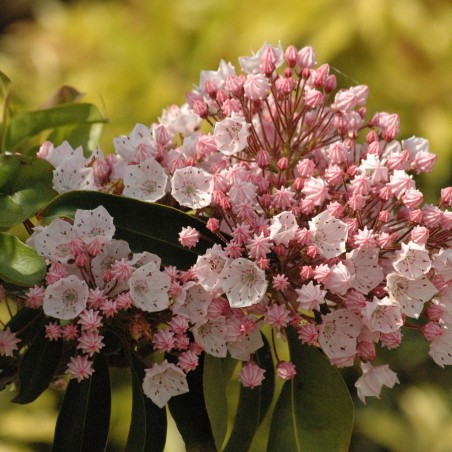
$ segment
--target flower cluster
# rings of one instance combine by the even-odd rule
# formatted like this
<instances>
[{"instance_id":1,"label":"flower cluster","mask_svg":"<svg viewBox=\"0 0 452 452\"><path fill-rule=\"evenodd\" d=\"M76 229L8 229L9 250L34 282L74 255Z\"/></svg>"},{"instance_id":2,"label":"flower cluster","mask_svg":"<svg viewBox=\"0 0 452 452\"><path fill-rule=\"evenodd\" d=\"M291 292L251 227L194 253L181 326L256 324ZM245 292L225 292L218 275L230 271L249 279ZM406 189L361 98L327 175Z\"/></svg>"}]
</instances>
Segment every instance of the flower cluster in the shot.
<instances>
[{"instance_id":1,"label":"flower cluster","mask_svg":"<svg viewBox=\"0 0 452 452\"><path fill-rule=\"evenodd\" d=\"M207 228L218 236L220 244L211 247L187 272L171 267L162 268L159 257L150 253L132 254L125 242L113 240L113 222L105 210L78 211L73 225L60 219L34 233L29 241L50 263L45 286L29 290L28 305L43 308L45 314L57 320L48 324L48 338L75 341L77 353L67 368L73 377L81 380L91 374L90 357L103 347L101 329L113 321L127 328L133 341L146 340L156 350L178 357L176 361L155 363L147 372L142 388L161 407L171 396L188 391L185 374L197 367L200 351L219 357L229 356L246 362L239 375L244 386L255 387L266 377L252 357L262 344L260 331L265 324L282 336L286 328L295 328L301 341L321 349L334 366L343 367L360 362L363 374L356 384L360 398L379 395L382 385L392 387L398 379L387 365L371 365L377 358L377 344L393 350L402 343L402 326L416 328L430 344L429 354L439 366L452 365L452 187L443 189L438 205L425 203L412 175L430 171L436 160L425 139L414 137L399 141L399 116L380 111L367 119L366 106L368 87L361 85L339 90L327 64L317 65L314 49L264 45L256 54L238 59L243 73L237 73L233 64L222 61L217 71L202 71L199 84L187 97L186 105L169 107L150 128L138 123L130 134L113 140L116 153L105 156L99 149L86 159L81 148L45 143L37 154L54 165L54 188L60 193L74 189L97 190L172 206L205 219ZM201 233L189 226L180 231L180 244L195 251ZM277 368L280 378L291 379L297 370L291 362L278 361Z\"/></svg>"}]
</instances>

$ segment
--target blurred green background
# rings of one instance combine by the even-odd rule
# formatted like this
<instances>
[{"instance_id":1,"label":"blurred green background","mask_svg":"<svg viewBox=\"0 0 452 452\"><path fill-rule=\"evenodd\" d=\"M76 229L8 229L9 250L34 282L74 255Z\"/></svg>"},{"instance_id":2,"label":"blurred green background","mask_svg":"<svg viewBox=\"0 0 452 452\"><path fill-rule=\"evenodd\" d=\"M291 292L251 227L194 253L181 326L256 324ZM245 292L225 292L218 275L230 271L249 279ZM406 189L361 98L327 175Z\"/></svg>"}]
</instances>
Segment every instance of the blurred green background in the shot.
<instances>
[{"instance_id":1,"label":"blurred green background","mask_svg":"<svg viewBox=\"0 0 452 452\"><path fill-rule=\"evenodd\" d=\"M85 100L97 104L110 122L105 126L101 146L105 152L113 151L112 138L130 132L137 121L147 125L156 120L165 106L184 103L185 95L199 80L199 72L204 69L217 69L220 59L230 60L238 69L237 57L259 49L264 41L302 46L311 45L316 49L318 63L328 62L335 71L340 87L366 83L370 88L368 107L369 115L377 111L397 112L401 119L401 139L416 135L429 139L431 150L439 155L439 162L434 172L423 177L420 183L428 201L436 200L440 189L452 183L452 2L448 0L287 0L283 2L270 0L89 0L81 1L33 0L0 0L0 69L12 79L14 99L20 108L38 108L60 85L71 85L85 94ZM371 400L366 408L357 400L356 430L351 450L370 452L374 451L447 452L452 451L452 371L439 369L427 356L427 345L421 337L412 336L399 351L385 353L391 366L398 374L402 384L392 390L385 390L381 400ZM0 452L49 450L59 398L57 391L50 391L31 405L23 407L9 404L12 395L5 391L0 396ZM126 376L117 372L110 451L122 450L127 434L130 399ZM171 433L167 447L168 452L184 450L176 435ZM344 374L352 389L359 372L350 368ZM262 443L256 442L253 450L263 450ZM261 437L265 440L265 425Z\"/></svg>"}]
</instances>

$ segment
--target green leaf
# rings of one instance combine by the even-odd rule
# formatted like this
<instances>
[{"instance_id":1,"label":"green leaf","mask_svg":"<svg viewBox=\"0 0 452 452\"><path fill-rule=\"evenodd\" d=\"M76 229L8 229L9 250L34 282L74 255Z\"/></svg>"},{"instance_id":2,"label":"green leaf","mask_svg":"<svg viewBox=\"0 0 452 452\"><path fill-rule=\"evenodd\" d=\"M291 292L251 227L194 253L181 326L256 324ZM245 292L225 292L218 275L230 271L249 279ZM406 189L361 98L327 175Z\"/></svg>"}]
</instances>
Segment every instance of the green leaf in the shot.
<instances>
[{"instance_id":1,"label":"green leaf","mask_svg":"<svg viewBox=\"0 0 452 452\"><path fill-rule=\"evenodd\" d=\"M145 365L134 356L131 367L132 379L132 412L131 423L128 436L126 448L126 452L156 452L163 451L165 446L167 429L167 418L165 408L160 408L156 405L143 393L142 384L145 373Z\"/></svg>"},{"instance_id":2,"label":"green leaf","mask_svg":"<svg viewBox=\"0 0 452 452\"><path fill-rule=\"evenodd\" d=\"M79 103L81 104L68 104L48 109L35 111L24 112L20 112L10 117L9 121L5 130L4 143L6 150L12 152L24 141L44 131L57 128L63 126L87 123L91 124L96 123L105 122L105 120L97 108L97 107L91 104Z\"/></svg>"},{"instance_id":3,"label":"green leaf","mask_svg":"<svg viewBox=\"0 0 452 452\"><path fill-rule=\"evenodd\" d=\"M16 237L7 233L0 232L0 278L7 282L22 286L30 287L41 282L46 274L46 267L44 259L37 254L36 250L24 244Z\"/></svg>"},{"instance_id":4,"label":"green leaf","mask_svg":"<svg viewBox=\"0 0 452 452\"><path fill-rule=\"evenodd\" d=\"M19 393L12 401L19 404L25 404L30 403L37 399L49 385L57 368L61 356L63 340L49 341L45 336L45 329L41 329L40 333L26 353L21 359L19 365Z\"/></svg>"},{"instance_id":5,"label":"green leaf","mask_svg":"<svg viewBox=\"0 0 452 452\"><path fill-rule=\"evenodd\" d=\"M53 447L53 452L81 452L85 451L96 452L102 452L106 449L110 419L111 399L110 380L107 362L103 354L97 353L94 359L94 372L90 379L86 379L79 382L73 379L70 380L61 408L56 425Z\"/></svg>"},{"instance_id":6,"label":"green leaf","mask_svg":"<svg viewBox=\"0 0 452 452\"><path fill-rule=\"evenodd\" d=\"M55 199L39 213L39 217L46 223L58 216L74 217L76 209L93 209L100 205L104 206L113 217L116 228L116 238L128 241L132 250L137 252L146 250L160 256L164 265L175 265L181 269L187 269L196 262L197 257L220 240L216 236L206 229L204 222L198 219L173 208L159 204L145 202L121 196L91 191L73 191L61 195ZM179 233L184 226L190 226L197 229L201 234L201 238L197 246L190 251L179 244Z\"/></svg>"},{"instance_id":7,"label":"green leaf","mask_svg":"<svg viewBox=\"0 0 452 452\"><path fill-rule=\"evenodd\" d=\"M61 143L65 141L69 142L73 148L80 146L85 150L93 150L98 146L103 128L103 124L99 123L85 123L73 125L63 126L56 129L46 138L53 143Z\"/></svg>"},{"instance_id":8,"label":"green leaf","mask_svg":"<svg viewBox=\"0 0 452 452\"><path fill-rule=\"evenodd\" d=\"M52 187L53 183L53 168L49 163L42 159L34 157L26 157L18 155L4 155L0 157L0 210L2 214L0 217L0 228L9 228L27 219L33 215L42 207L50 201L56 194Z\"/></svg>"},{"instance_id":9,"label":"green leaf","mask_svg":"<svg viewBox=\"0 0 452 452\"><path fill-rule=\"evenodd\" d=\"M33 309L24 307L16 312L16 313L5 326L13 332L15 332L17 337L22 341L19 345L19 347L23 345L32 343L35 338L37 329L44 325L45 317L42 310Z\"/></svg>"},{"instance_id":10,"label":"green leaf","mask_svg":"<svg viewBox=\"0 0 452 452\"><path fill-rule=\"evenodd\" d=\"M229 357L223 358L218 358L205 354L203 382L205 403L209 418L217 450L222 450L222 445L224 441L227 429L228 419L228 406L226 390L227 385L232 375L237 364L237 361Z\"/></svg>"},{"instance_id":11,"label":"green leaf","mask_svg":"<svg viewBox=\"0 0 452 452\"><path fill-rule=\"evenodd\" d=\"M187 379L189 388L189 392L171 398L168 403L171 414L184 441L187 452L216 452L215 442L212 433L211 425L209 421L209 417L206 410L206 403L203 392L203 360L203 354L200 358L200 362L197 368L193 371L187 374ZM173 360L168 355L168 361Z\"/></svg>"},{"instance_id":12,"label":"green leaf","mask_svg":"<svg viewBox=\"0 0 452 452\"><path fill-rule=\"evenodd\" d=\"M255 361L261 368L265 369L265 378L262 383L262 385L252 389L241 386L239 402L232 432L224 452L247 452L257 430L269 409L272 401L275 387L275 383L274 366L270 347L264 335L264 346L259 349L254 356Z\"/></svg>"},{"instance_id":13,"label":"green leaf","mask_svg":"<svg viewBox=\"0 0 452 452\"><path fill-rule=\"evenodd\" d=\"M0 70L0 101L1 113L0 122L1 120L0 129L0 152L3 153L5 149L4 146L4 140L6 127L8 122L9 112L8 99L9 101L10 87L11 83L9 78L2 72Z\"/></svg>"},{"instance_id":14,"label":"green leaf","mask_svg":"<svg viewBox=\"0 0 452 452\"><path fill-rule=\"evenodd\" d=\"M269 452L278 452L284 450L309 452L324 451L348 451L353 427L353 404L347 388L339 372L330 364L328 359L318 350L310 346L302 345L294 329L287 329L288 340L291 358L296 366L297 373L294 379L285 383L275 408L272 419L268 448Z\"/></svg>"}]
</instances>

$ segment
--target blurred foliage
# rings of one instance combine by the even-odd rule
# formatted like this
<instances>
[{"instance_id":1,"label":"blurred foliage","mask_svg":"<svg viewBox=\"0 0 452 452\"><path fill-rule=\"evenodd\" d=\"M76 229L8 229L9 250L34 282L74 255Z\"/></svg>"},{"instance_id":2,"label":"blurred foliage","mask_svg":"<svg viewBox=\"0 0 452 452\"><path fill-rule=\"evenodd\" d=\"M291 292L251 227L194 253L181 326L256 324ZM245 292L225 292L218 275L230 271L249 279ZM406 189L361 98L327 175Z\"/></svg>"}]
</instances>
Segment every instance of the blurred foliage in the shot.
<instances>
[{"instance_id":1,"label":"blurred foliage","mask_svg":"<svg viewBox=\"0 0 452 452\"><path fill-rule=\"evenodd\" d=\"M369 113L380 111L397 112L401 118L401 138L417 135L429 139L432 152L439 154L439 163L434 171L421 180L428 200L436 199L440 188L452 183L452 8L449 0L315 0L260 0L170 0L109 0L60 2L55 0L36 0L25 2L32 13L23 15L29 19L11 24L0 38L0 69L12 79L14 99L22 109L44 104L52 92L61 85L70 85L85 93L85 101L99 105L103 116L109 119L100 143L105 152L113 150L112 137L130 132L137 121L148 125L171 103L184 103L184 94L197 84L200 70L216 69L221 58L229 60L238 68L237 57L258 49L265 42L314 46L319 63L328 62L336 73L340 87L366 83L370 88ZM452 403L451 370L444 371L423 357L426 345L422 338L413 336L405 348L386 354L391 366L398 374L402 385L383 392L381 400L372 400L357 413L356 432L353 450L435 452L450 450L452 426ZM51 439L59 399L56 392L49 391L26 408L9 404L12 395L5 391L0 396L0 451L48 450L41 444ZM130 389L124 376L117 375L114 396L124 404L112 414L111 433L119 451L123 447L129 422L123 416L130 411ZM167 450L178 451L181 447L176 435L170 434ZM354 394L353 383L359 375L355 368L344 371ZM261 446L253 444L251 450L262 450ZM265 421L260 430L269 428Z\"/></svg>"}]
</instances>

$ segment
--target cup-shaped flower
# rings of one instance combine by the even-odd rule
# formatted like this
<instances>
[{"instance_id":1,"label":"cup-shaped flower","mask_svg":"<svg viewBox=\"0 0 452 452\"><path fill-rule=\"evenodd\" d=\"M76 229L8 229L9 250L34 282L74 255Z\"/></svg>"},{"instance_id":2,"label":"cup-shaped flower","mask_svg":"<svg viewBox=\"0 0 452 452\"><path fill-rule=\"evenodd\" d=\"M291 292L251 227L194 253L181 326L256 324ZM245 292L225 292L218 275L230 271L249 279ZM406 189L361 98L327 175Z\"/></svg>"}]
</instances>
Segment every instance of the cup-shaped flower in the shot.
<instances>
[{"instance_id":1,"label":"cup-shaped flower","mask_svg":"<svg viewBox=\"0 0 452 452\"><path fill-rule=\"evenodd\" d=\"M395 384L400 382L394 372L390 370L388 365L383 365L374 367L369 363L361 363L361 367L363 374L355 383L360 400L365 404L365 397L374 396L379 398L381 391L383 385L393 389Z\"/></svg>"},{"instance_id":2,"label":"cup-shaped flower","mask_svg":"<svg viewBox=\"0 0 452 452\"><path fill-rule=\"evenodd\" d=\"M78 316L85 308L87 303L89 291L88 285L83 281L73 274L69 276L61 279L46 288L43 305L43 311L48 316L64 320L72 319Z\"/></svg>"},{"instance_id":3,"label":"cup-shaped flower","mask_svg":"<svg viewBox=\"0 0 452 452\"><path fill-rule=\"evenodd\" d=\"M247 146L247 139L249 135L249 124L247 124L244 118L233 113L231 117L216 123L214 131L214 136L216 145L219 151L227 156L236 155Z\"/></svg>"},{"instance_id":4,"label":"cup-shaped flower","mask_svg":"<svg viewBox=\"0 0 452 452\"><path fill-rule=\"evenodd\" d=\"M184 167L175 171L172 180L172 195L180 205L195 209L200 209L211 204L213 187L214 184L212 175L200 168L190 167Z\"/></svg>"},{"instance_id":5,"label":"cup-shaped flower","mask_svg":"<svg viewBox=\"0 0 452 452\"><path fill-rule=\"evenodd\" d=\"M231 307L236 308L248 307L257 303L262 299L265 294L267 287L267 283L264 271L259 268L254 262L244 258L238 258L226 266L220 275L221 279L221 286L228 300Z\"/></svg>"},{"instance_id":6,"label":"cup-shaped flower","mask_svg":"<svg viewBox=\"0 0 452 452\"><path fill-rule=\"evenodd\" d=\"M162 198L165 194L167 185L168 177L163 168L155 159L151 157L137 165L130 165L126 168L123 179L124 185L124 189L123 193L125 196L150 202L155 202Z\"/></svg>"},{"instance_id":7,"label":"cup-shaped flower","mask_svg":"<svg viewBox=\"0 0 452 452\"><path fill-rule=\"evenodd\" d=\"M165 359L161 364L156 363L150 368L145 371L146 373L142 385L144 394L152 400L158 407L163 408L171 397L185 393L189 391L188 385L185 373L180 368L173 364L168 363Z\"/></svg>"},{"instance_id":8,"label":"cup-shaped flower","mask_svg":"<svg viewBox=\"0 0 452 452\"><path fill-rule=\"evenodd\" d=\"M309 229L313 234L315 244L323 256L328 259L329 258L336 257L345 252L345 245L348 235L348 229L346 224L340 220L335 218L328 210L325 210L310 221L309 222Z\"/></svg>"},{"instance_id":9,"label":"cup-shaped flower","mask_svg":"<svg viewBox=\"0 0 452 452\"><path fill-rule=\"evenodd\" d=\"M168 307L169 301L168 291L171 283L171 277L166 273L159 270L155 263L151 262L134 271L128 282L133 305L147 312L154 312L163 310Z\"/></svg>"}]
</instances>

